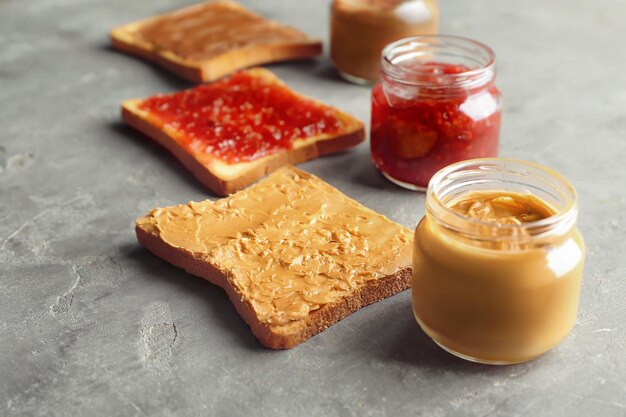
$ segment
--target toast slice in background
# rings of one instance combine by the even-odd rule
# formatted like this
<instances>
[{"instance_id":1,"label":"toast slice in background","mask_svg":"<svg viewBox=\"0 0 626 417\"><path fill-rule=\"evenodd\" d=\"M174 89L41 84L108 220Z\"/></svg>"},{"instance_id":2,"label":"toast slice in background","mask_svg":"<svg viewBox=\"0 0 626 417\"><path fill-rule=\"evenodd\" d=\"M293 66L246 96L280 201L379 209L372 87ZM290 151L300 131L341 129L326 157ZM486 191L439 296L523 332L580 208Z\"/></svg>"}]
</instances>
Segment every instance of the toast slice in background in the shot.
<instances>
[{"instance_id":1,"label":"toast slice in background","mask_svg":"<svg viewBox=\"0 0 626 417\"><path fill-rule=\"evenodd\" d=\"M119 50L152 61L184 78L197 83L216 80L236 70L256 65L274 62L314 57L322 53L322 45L319 40L311 38L301 31L267 19L254 13L233 1L227 0L217 0L212 2L202 3L169 13L114 28L110 34L112 45Z\"/></svg>"},{"instance_id":2,"label":"toast slice in background","mask_svg":"<svg viewBox=\"0 0 626 417\"><path fill-rule=\"evenodd\" d=\"M171 263L224 288L235 307L263 346L274 349L291 348L317 334L343 318L365 306L390 296L410 287L412 235L410 230L361 205L318 178L292 167L284 167L258 183L229 197L214 202L207 200L202 202L156 209L136 221L136 232L139 242L156 255Z\"/></svg>"},{"instance_id":3,"label":"toast slice in background","mask_svg":"<svg viewBox=\"0 0 626 417\"><path fill-rule=\"evenodd\" d=\"M298 94L291 90L271 72L262 68L255 68L239 72L212 84L203 85L171 95L160 95L145 100L137 99L125 100L122 105L122 120L168 149L200 182L219 195L227 195L240 189L282 166L299 163L325 155L341 151L358 144L364 140L364 127L361 121L339 110ZM311 112L311 119L301 119L305 108L313 109L326 120L334 121L334 127L326 123L324 132L300 126L301 135L280 147L271 149L266 153L238 159L231 155L228 160L216 150L223 144L217 143L210 152L201 140L192 139L182 130L191 116L198 116L197 111L191 104L205 99L203 95L220 96L220 105L213 105L209 97L209 104L201 106L203 112L200 118L208 127L201 132L207 140L217 140L217 128L221 132L232 123L240 123L236 117L243 116L238 108L228 109L225 104L230 99L226 95L246 94L246 100L255 99L258 103L245 102L250 108L248 118L244 120L242 129L276 129L275 134L282 134L281 127L295 117L298 123L316 125L315 112ZM248 136L227 143L243 147ZM251 82L252 93L246 92L239 84ZM225 111L230 111L229 121L225 122L222 116ZM272 100L281 101L283 108L273 104ZM161 114L159 109L164 106L168 108L167 112ZM147 109L141 107L149 104L153 108ZM224 137L224 142L234 138ZM285 108L285 96L289 105ZM267 117L256 120L257 116ZM277 93L281 100L275 99ZM182 103L178 109L176 103Z\"/></svg>"}]
</instances>

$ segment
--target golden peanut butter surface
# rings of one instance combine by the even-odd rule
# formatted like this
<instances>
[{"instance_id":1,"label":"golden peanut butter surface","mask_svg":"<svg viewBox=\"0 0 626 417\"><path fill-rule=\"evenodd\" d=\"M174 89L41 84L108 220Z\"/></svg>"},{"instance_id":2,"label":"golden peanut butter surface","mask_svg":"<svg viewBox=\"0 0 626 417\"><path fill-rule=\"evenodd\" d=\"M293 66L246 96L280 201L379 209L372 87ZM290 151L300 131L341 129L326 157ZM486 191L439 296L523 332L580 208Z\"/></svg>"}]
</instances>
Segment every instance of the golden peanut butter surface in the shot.
<instances>
[{"instance_id":1,"label":"golden peanut butter surface","mask_svg":"<svg viewBox=\"0 0 626 417\"><path fill-rule=\"evenodd\" d=\"M350 294L364 283L390 275L411 265L412 232L354 201L319 179L294 168L283 168L257 184L232 196L215 202L207 201L153 210L149 215L138 220L138 225L158 236L172 247L183 249L203 258L226 274L239 293L249 302L262 322L278 325L306 317L310 312Z\"/></svg>"},{"instance_id":2,"label":"golden peanut butter surface","mask_svg":"<svg viewBox=\"0 0 626 417\"><path fill-rule=\"evenodd\" d=\"M307 35L294 28L284 26L264 18L230 1L216 1L164 15L155 18L140 28L136 34L139 39L151 43L160 49L172 52L182 58L190 60L200 60L207 59L232 50L257 45L266 45L308 39Z\"/></svg>"},{"instance_id":3,"label":"golden peanut butter surface","mask_svg":"<svg viewBox=\"0 0 626 417\"><path fill-rule=\"evenodd\" d=\"M502 192L476 192L463 195L460 200L451 202L448 206L451 210L470 218L482 221L518 225L543 219L554 215L555 211L546 203L534 196L520 193Z\"/></svg>"},{"instance_id":4,"label":"golden peanut butter surface","mask_svg":"<svg viewBox=\"0 0 626 417\"><path fill-rule=\"evenodd\" d=\"M334 0L337 7L367 8L374 8L380 10L389 10L393 9L397 7L405 1L403 0Z\"/></svg>"}]
</instances>

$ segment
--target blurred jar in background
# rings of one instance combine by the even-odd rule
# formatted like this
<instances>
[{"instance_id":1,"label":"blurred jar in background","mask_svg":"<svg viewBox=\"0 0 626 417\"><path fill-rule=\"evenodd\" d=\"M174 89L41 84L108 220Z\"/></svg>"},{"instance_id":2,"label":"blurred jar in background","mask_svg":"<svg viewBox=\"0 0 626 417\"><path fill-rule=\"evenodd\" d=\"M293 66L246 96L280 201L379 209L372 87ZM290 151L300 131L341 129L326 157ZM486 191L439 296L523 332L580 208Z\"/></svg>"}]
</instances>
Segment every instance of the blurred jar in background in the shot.
<instances>
[{"instance_id":1,"label":"blurred jar in background","mask_svg":"<svg viewBox=\"0 0 626 417\"><path fill-rule=\"evenodd\" d=\"M373 83L379 79L380 73L379 68L380 56L383 49L390 42L413 35L437 33L439 12L437 0L333 0L331 8L331 58L338 71L344 79L359 84Z\"/></svg>"},{"instance_id":2,"label":"blurred jar in background","mask_svg":"<svg viewBox=\"0 0 626 417\"><path fill-rule=\"evenodd\" d=\"M462 160L497 156L498 151L501 114L501 95L495 84L495 55L488 46L470 39L454 36L434 35L409 37L390 44L384 49L381 59L382 80L373 88L370 140L372 160L378 169L391 181L406 188L417 190L425 190L431 177L443 167Z\"/></svg>"}]
</instances>

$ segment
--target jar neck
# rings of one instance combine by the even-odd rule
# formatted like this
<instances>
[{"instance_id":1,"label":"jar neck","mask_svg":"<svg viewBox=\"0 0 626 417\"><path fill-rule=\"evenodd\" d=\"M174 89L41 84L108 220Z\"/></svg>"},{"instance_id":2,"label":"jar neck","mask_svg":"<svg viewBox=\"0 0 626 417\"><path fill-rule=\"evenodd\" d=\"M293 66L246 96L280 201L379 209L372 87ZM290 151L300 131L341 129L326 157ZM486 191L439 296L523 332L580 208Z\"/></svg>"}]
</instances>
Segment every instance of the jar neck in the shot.
<instances>
[{"instance_id":1,"label":"jar neck","mask_svg":"<svg viewBox=\"0 0 626 417\"><path fill-rule=\"evenodd\" d=\"M578 212L577 196L574 188L568 180L551 169L529 162L503 158L488 158L465 161L446 167L433 176L429 184L426 200L426 217L436 227L440 228L452 237L473 245L495 250L524 250L552 245L560 239L567 238L576 227ZM474 219L460 214L449 208L450 202L457 201L462 195L479 191L513 193L531 195L540 199L554 210L556 214L540 220L519 224L505 224Z\"/></svg>"},{"instance_id":2,"label":"jar neck","mask_svg":"<svg viewBox=\"0 0 626 417\"><path fill-rule=\"evenodd\" d=\"M457 95L461 92L475 92L488 88L493 85L496 74L495 55L489 47L481 43L462 37L443 35L412 36L392 43L384 48L381 57L381 74L384 82L409 88L418 89L425 94L443 97Z\"/></svg>"}]
</instances>

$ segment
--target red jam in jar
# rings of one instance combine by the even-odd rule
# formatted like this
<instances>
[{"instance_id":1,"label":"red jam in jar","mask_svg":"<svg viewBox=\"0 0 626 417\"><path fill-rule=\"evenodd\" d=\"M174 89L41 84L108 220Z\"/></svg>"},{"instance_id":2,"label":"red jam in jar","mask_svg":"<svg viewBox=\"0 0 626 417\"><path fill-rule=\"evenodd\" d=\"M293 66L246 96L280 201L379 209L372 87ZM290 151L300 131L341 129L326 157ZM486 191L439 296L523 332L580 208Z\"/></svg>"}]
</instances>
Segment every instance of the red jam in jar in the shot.
<instances>
[{"instance_id":1,"label":"red jam in jar","mask_svg":"<svg viewBox=\"0 0 626 417\"><path fill-rule=\"evenodd\" d=\"M392 182L410 189L424 190L433 174L445 166L464 160L497 156L498 150L501 113L501 95L495 84L495 57L491 49L485 45L465 38L441 35L437 36L414 36L390 44L383 50L381 67L382 79L374 88L372 94L371 139L371 153L374 164Z\"/></svg>"}]
</instances>

